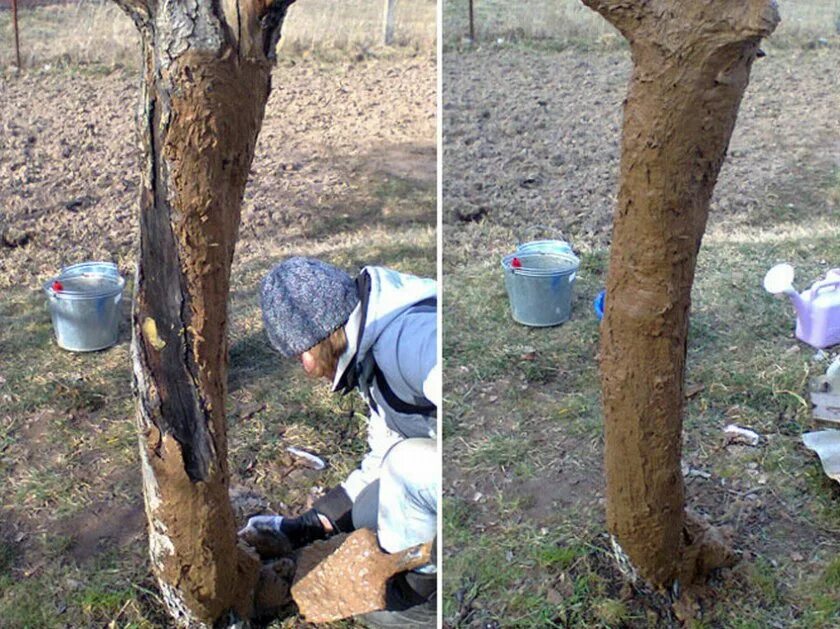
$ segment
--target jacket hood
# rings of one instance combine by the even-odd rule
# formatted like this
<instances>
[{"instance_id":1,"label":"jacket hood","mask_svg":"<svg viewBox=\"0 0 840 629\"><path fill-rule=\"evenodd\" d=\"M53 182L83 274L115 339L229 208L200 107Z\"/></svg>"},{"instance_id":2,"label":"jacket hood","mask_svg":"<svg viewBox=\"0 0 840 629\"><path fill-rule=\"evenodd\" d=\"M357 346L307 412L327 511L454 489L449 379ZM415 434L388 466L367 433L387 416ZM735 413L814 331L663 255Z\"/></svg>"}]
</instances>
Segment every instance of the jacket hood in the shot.
<instances>
[{"instance_id":1,"label":"jacket hood","mask_svg":"<svg viewBox=\"0 0 840 629\"><path fill-rule=\"evenodd\" d=\"M421 278L381 267L365 267L362 272L367 272L370 278L370 294L367 305L367 313L361 345L357 347L357 360L361 360L375 343L381 333L392 321L406 310L419 302L436 296L437 292L436 281L429 279Z\"/></svg>"},{"instance_id":2,"label":"jacket hood","mask_svg":"<svg viewBox=\"0 0 840 629\"><path fill-rule=\"evenodd\" d=\"M351 367L362 362L387 326L409 308L418 303L437 295L437 285L434 280L419 277L376 266L363 267L360 273L360 286L369 286L370 293L367 299L360 295L360 302L352 312L345 326L348 345L347 349L339 359L332 389L348 391L354 380ZM359 337L363 318L365 327L361 332L361 344ZM362 310L366 303L366 311Z\"/></svg>"}]
</instances>

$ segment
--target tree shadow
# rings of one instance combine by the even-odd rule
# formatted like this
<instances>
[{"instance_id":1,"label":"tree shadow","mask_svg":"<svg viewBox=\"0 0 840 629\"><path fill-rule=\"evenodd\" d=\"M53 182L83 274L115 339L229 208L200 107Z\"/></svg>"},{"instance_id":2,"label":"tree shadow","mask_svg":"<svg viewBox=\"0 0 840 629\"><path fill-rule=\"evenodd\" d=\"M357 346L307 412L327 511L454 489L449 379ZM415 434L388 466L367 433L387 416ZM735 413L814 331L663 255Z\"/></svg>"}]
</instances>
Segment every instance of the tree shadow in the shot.
<instances>
[{"instance_id":1,"label":"tree shadow","mask_svg":"<svg viewBox=\"0 0 840 629\"><path fill-rule=\"evenodd\" d=\"M367 228L398 230L413 225L435 226L436 222L436 155L434 143L416 143L387 144L361 155L330 155L318 159L317 163L292 164L292 170L279 172L264 166L254 181L250 182L244 203L241 245L252 239L286 242L304 248L313 242ZM322 191L315 191L311 181L325 179L341 182ZM282 194L267 198L261 193L265 188L285 190ZM263 147L262 160L266 159L265 153L273 148Z\"/></svg>"},{"instance_id":2,"label":"tree shadow","mask_svg":"<svg viewBox=\"0 0 840 629\"><path fill-rule=\"evenodd\" d=\"M246 386L256 378L271 378L280 383L286 382L293 371L300 369L299 362L294 359L284 357L271 347L264 330L260 328L232 342L229 349L228 393L233 393Z\"/></svg>"}]
</instances>

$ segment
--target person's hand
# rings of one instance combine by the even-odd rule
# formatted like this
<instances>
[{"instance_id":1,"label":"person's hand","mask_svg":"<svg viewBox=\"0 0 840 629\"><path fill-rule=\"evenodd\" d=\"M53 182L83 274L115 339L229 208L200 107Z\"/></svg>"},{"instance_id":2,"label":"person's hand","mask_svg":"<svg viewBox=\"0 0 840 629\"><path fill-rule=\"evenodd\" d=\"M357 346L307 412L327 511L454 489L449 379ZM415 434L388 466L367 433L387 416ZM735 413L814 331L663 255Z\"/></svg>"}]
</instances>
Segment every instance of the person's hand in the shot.
<instances>
[{"instance_id":1,"label":"person's hand","mask_svg":"<svg viewBox=\"0 0 840 629\"><path fill-rule=\"evenodd\" d=\"M238 532L240 536L248 532L255 533L271 534L282 533L281 525L284 518L278 515L259 515L250 517L245 527Z\"/></svg>"},{"instance_id":2,"label":"person's hand","mask_svg":"<svg viewBox=\"0 0 840 629\"><path fill-rule=\"evenodd\" d=\"M282 531L281 526L284 518L280 516L261 515L250 517L245 527L238 532L239 538L255 549L262 559L274 559L291 556L293 549L292 543Z\"/></svg>"},{"instance_id":3,"label":"person's hand","mask_svg":"<svg viewBox=\"0 0 840 629\"><path fill-rule=\"evenodd\" d=\"M329 519L311 508L310 510L296 517L270 516L254 516L250 518L246 526L239 533L241 538L256 548L255 544L274 538L281 538L286 540L293 549L310 544L314 541L324 539L334 532L334 528Z\"/></svg>"}]
</instances>

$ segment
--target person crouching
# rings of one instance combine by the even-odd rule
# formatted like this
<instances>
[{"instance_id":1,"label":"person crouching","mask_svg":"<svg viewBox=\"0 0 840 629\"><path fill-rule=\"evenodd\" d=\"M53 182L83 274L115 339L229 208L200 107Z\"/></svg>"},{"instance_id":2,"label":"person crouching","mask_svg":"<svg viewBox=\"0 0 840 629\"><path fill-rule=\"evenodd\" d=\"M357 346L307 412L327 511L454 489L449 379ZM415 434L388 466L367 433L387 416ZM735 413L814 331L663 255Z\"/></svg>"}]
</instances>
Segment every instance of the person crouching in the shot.
<instances>
[{"instance_id":1,"label":"person crouching","mask_svg":"<svg viewBox=\"0 0 840 629\"><path fill-rule=\"evenodd\" d=\"M336 267L316 259L295 256L277 265L261 283L261 309L269 342L284 358L298 357L308 376L330 380L333 393L358 392L368 405L368 453L346 480L316 501L312 509L296 517L254 515L240 534L244 537L283 535L297 548L339 532L344 533L365 527L375 531L382 550L392 553L435 539L441 470L437 434L437 409L441 399L440 368L437 358L437 282L377 266L365 266L355 279ZM431 565L396 576L388 586L388 610L366 615L364 621L375 626L433 626L436 615L436 566Z\"/></svg>"}]
</instances>

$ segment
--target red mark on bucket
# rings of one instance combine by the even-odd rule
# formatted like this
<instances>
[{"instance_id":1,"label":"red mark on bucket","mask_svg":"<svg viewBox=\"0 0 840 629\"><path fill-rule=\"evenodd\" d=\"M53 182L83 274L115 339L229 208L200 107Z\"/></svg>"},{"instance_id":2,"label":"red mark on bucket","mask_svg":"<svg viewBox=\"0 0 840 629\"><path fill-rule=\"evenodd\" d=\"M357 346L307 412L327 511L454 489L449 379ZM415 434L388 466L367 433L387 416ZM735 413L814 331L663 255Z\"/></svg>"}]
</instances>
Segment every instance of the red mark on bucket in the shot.
<instances>
[{"instance_id":1,"label":"red mark on bucket","mask_svg":"<svg viewBox=\"0 0 840 629\"><path fill-rule=\"evenodd\" d=\"M60 281L56 280L52 283L52 285L51 286L53 290L57 292L65 290L64 289L63 285Z\"/></svg>"},{"instance_id":2,"label":"red mark on bucket","mask_svg":"<svg viewBox=\"0 0 840 629\"><path fill-rule=\"evenodd\" d=\"M521 268L522 264L518 257L514 257L512 260L511 265L514 268Z\"/></svg>"}]
</instances>

